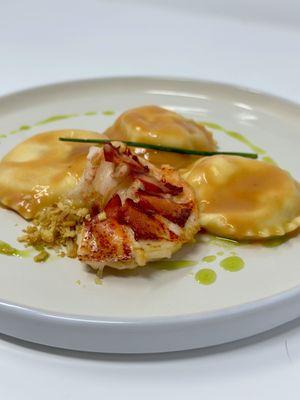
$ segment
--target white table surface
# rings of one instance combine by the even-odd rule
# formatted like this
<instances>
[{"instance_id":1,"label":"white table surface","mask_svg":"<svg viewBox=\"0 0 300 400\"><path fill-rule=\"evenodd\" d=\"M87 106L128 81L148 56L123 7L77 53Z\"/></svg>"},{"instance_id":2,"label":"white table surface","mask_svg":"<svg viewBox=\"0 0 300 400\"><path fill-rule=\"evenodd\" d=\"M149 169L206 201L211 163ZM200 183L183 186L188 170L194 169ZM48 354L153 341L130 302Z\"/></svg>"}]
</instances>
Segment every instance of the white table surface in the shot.
<instances>
[{"instance_id":1,"label":"white table surface","mask_svg":"<svg viewBox=\"0 0 300 400\"><path fill-rule=\"evenodd\" d=\"M2 0L0 4L0 95L39 84L89 77L125 75L156 75L190 77L234 83L270 92L300 102L300 2L295 0L281 2L266 0L209 0L205 1L157 0L106 1L94 0L70 0L34 1ZM33 345L0 336L0 399L44 399L78 399L93 396L111 399L128 398L133 399L178 398L198 396L204 399L299 399L298 384L300 368L300 319L267 333L235 343L207 349L162 355L128 356L90 354L56 350Z\"/></svg>"}]
</instances>

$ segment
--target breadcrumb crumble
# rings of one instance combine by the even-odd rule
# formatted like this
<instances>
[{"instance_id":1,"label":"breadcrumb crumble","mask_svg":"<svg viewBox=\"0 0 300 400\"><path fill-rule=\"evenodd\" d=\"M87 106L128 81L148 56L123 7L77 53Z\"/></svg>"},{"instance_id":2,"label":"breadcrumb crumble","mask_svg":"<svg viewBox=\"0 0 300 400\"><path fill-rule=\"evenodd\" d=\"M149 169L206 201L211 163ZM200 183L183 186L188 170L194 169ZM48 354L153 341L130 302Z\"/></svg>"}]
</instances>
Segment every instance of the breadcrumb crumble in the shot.
<instances>
[{"instance_id":1,"label":"breadcrumb crumble","mask_svg":"<svg viewBox=\"0 0 300 400\"><path fill-rule=\"evenodd\" d=\"M89 209L85 207L81 207L77 206L69 200L64 200L58 202L39 211L29 225L23 231L23 235L17 239L28 246L32 246L41 251L33 258L37 262L43 262L49 257L49 253L44 249L53 249L62 257L66 256L73 258L77 258L77 238L81 231L83 222L90 218Z\"/></svg>"}]
</instances>

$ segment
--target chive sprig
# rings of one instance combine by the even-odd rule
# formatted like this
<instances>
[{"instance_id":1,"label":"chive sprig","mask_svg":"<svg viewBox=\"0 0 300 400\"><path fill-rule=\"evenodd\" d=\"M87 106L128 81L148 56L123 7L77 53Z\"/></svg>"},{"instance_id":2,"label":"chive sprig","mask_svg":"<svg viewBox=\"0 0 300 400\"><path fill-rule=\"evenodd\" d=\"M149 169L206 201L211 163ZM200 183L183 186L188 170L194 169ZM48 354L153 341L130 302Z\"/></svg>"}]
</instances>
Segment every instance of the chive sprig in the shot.
<instances>
[{"instance_id":1,"label":"chive sprig","mask_svg":"<svg viewBox=\"0 0 300 400\"><path fill-rule=\"evenodd\" d=\"M65 142L89 143L94 144L101 144L110 143L118 141L123 143L130 147L142 148L160 151L180 154L202 156L225 155L231 155L244 157L253 159L257 159L258 155L255 153L238 152L218 151L203 151L187 149L169 146L165 146L146 143L130 141L122 140L100 139L95 139L73 138L68 138L60 137L59 140Z\"/></svg>"}]
</instances>

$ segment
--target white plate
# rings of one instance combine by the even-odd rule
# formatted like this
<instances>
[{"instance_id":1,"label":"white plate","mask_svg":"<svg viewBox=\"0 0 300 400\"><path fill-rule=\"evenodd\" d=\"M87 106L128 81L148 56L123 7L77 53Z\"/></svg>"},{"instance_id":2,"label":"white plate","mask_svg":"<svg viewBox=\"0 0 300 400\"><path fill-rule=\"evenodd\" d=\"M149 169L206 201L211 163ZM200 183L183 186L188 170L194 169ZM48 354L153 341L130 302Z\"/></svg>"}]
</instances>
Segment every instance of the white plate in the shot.
<instances>
[{"instance_id":1,"label":"white plate","mask_svg":"<svg viewBox=\"0 0 300 400\"><path fill-rule=\"evenodd\" d=\"M22 259L0 255L0 332L34 342L70 349L105 352L136 353L181 350L224 343L261 332L300 316L300 293L299 236L277 247L268 248L258 244L234 247L222 246L212 240L206 243L201 242L186 246L174 258L196 261L196 266L168 271L148 267L135 274L106 276L101 285L95 283L95 276L77 261L53 257L44 264L34 263L31 256ZM299 179L300 107L284 100L249 90L211 82L142 78L113 78L73 82L41 87L0 98L0 133L7 136L1 138L1 156L18 143L37 132L65 128L81 128L101 131L112 123L119 113L131 107L148 104L155 104L170 108L196 120L218 123L227 129L241 133L254 144L262 148L283 167ZM25 225L24 221L12 212L0 208L0 239L20 248L16 239ZM218 130L213 132L222 150L250 151L246 145ZM245 260L245 266L240 272L228 272L220 267L219 262L234 251ZM204 267L213 269L217 274L217 282L208 286L198 284L194 278L195 272ZM56 115L74 115L38 126L38 122ZM202 257L223 252L213 263L204 263ZM109 115L104 111L114 111L115 115ZM89 116L84 113L97 112Z\"/></svg>"}]
</instances>

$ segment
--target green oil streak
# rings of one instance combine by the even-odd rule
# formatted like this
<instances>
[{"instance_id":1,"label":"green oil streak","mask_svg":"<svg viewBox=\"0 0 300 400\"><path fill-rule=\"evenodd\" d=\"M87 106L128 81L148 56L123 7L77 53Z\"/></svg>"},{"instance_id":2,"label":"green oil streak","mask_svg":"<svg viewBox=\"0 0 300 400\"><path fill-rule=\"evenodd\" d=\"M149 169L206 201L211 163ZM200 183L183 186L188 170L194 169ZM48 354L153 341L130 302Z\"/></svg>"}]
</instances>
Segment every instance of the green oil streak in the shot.
<instances>
[{"instance_id":1,"label":"green oil streak","mask_svg":"<svg viewBox=\"0 0 300 400\"><path fill-rule=\"evenodd\" d=\"M240 257L236 256L231 256L224 259L220 262L220 266L226 270L232 272L236 272L244 268L245 263L244 262Z\"/></svg>"},{"instance_id":2,"label":"green oil streak","mask_svg":"<svg viewBox=\"0 0 300 400\"><path fill-rule=\"evenodd\" d=\"M266 153L266 151L259 147L254 144L250 141L243 135L237 132L225 129L225 128L218 124L210 122L202 121L200 123L209 128L221 131L225 133L227 135L241 142L258 154L262 154L261 155Z\"/></svg>"},{"instance_id":3,"label":"green oil streak","mask_svg":"<svg viewBox=\"0 0 300 400\"><path fill-rule=\"evenodd\" d=\"M262 156L262 161L264 161L273 165L277 165L277 164L271 157L267 156L263 157Z\"/></svg>"},{"instance_id":4,"label":"green oil streak","mask_svg":"<svg viewBox=\"0 0 300 400\"><path fill-rule=\"evenodd\" d=\"M116 113L114 111L110 110L105 110L107 111L103 111L102 114L108 116L113 115Z\"/></svg>"},{"instance_id":5,"label":"green oil streak","mask_svg":"<svg viewBox=\"0 0 300 400\"><path fill-rule=\"evenodd\" d=\"M266 247L270 248L277 247L288 241L289 238L285 236L281 237L278 237L269 239L263 242L262 243L263 246Z\"/></svg>"},{"instance_id":6,"label":"green oil streak","mask_svg":"<svg viewBox=\"0 0 300 400\"><path fill-rule=\"evenodd\" d=\"M24 257L28 256L29 254L29 252L28 251L20 250L14 248L10 245L7 243L3 241L0 241L0 254L9 256Z\"/></svg>"},{"instance_id":7,"label":"green oil streak","mask_svg":"<svg viewBox=\"0 0 300 400\"><path fill-rule=\"evenodd\" d=\"M178 269L185 268L197 265L197 262L185 260L178 261L172 260L166 260L164 261L159 261L150 263L150 266L160 270L174 270Z\"/></svg>"},{"instance_id":8,"label":"green oil streak","mask_svg":"<svg viewBox=\"0 0 300 400\"><path fill-rule=\"evenodd\" d=\"M23 125L18 128L18 129L10 131L10 134L14 134L24 131L29 130L31 127L28 125Z\"/></svg>"},{"instance_id":9,"label":"green oil streak","mask_svg":"<svg viewBox=\"0 0 300 400\"><path fill-rule=\"evenodd\" d=\"M200 269L196 274L195 276L195 280L200 284L205 285L209 285L213 284L216 280L217 277L216 272L211 269L205 268L204 269Z\"/></svg>"},{"instance_id":10,"label":"green oil streak","mask_svg":"<svg viewBox=\"0 0 300 400\"><path fill-rule=\"evenodd\" d=\"M209 128L221 131L227 130L220 125L212 122L204 121L199 122Z\"/></svg>"},{"instance_id":11,"label":"green oil streak","mask_svg":"<svg viewBox=\"0 0 300 400\"><path fill-rule=\"evenodd\" d=\"M219 237L212 237L209 241L209 243L223 248L226 249L230 249L232 248L240 245L240 243L232 239L223 238Z\"/></svg>"},{"instance_id":12,"label":"green oil streak","mask_svg":"<svg viewBox=\"0 0 300 400\"><path fill-rule=\"evenodd\" d=\"M88 111L90 112L85 112L84 115L87 116L93 116L99 114L95 111Z\"/></svg>"},{"instance_id":13,"label":"green oil streak","mask_svg":"<svg viewBox=\"0 0 300 400\"><path fill-rule=\"evenodd\" d=\"M71 118L78 116L78 114L64 114L60 115L55 115L46 119L43 120L37 123L36 124L35 126L41 125L58 121Z\"/></svg>"},{"instance_id":14,"label":"green oil streak","mask_svg":"<svg viewBox=\"0 0 300 400\"><path fill-rule=\"evenodd\" d=\"M255 145L251 142L243 135L239 133L232 131L228 131L228 129L225 133L229 136L243 143L249 147L251 149L258 154L265 154L266 152L266 151Z\"/></svg>"},{"instance_id":15,"label":"green oil streak","mask_svg":"<svg viewBox=\"0 0 300 400\"><path fill-rule=\"evenodd\" d=\"M62 120L77 117L81 114L58 114L60 115L56 115L52 116L40 121L33 125L33 127L42 125ZM23 125L16 129L11 131L8 133L12 135L18 133L19 133L23 131L31 129L31 126L27 125ZM89 111L84 113L81 115L88 116L94 116L100 114L96 111ZM115 112L111 110L107 110L102 112L103 115L107 115L107 116L116 114L115 113ZM0 138L5 138L8 136L5 134L0 134Z\"/></svg>"},{"instance_id":16,"label":"green oil streak","mask_svg":"<svg viewBox=\"0 0 300 400\"><path fill-rule=\"evenodd\" d=\"M202 260L203 262L210 263L216 260L216 256L214 255L209 255L202 258Z\"/></svg>"}]
</instances>

